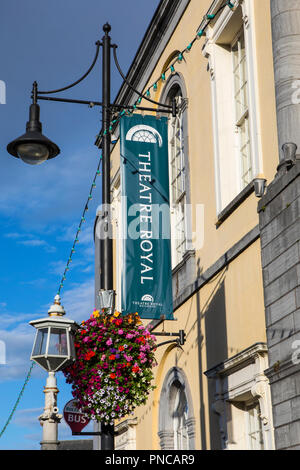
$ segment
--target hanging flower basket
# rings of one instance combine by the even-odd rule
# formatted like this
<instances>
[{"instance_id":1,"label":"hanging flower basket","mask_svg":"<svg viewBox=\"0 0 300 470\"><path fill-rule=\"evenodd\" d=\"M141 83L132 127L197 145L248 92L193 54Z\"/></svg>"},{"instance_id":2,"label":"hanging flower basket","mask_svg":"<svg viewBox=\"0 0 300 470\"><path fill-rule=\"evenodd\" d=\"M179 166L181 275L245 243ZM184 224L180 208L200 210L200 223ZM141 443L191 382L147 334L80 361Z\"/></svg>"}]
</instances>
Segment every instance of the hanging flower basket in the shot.
<instances>
[{"instance_id":1,"label":"hanging flower basket","mask_svg":"<svg viewBox=\"0 0 300 470\"><path fill-rule=\"evenodd\" d=\"M63 371L67 382L72 384L72 393L82 411L90 418L106 424L113 424L114 419L120 419L133 411L135 407L146 403L150 391L155 388L151 383L153 376L152 368L156 365L154 353L155 345L155 337L142 325L138 314L132 314L123 316L118 312L111 316L95 309L90 319L82 323L75 335L76 361Z\"/></svg>"}]
</instances>

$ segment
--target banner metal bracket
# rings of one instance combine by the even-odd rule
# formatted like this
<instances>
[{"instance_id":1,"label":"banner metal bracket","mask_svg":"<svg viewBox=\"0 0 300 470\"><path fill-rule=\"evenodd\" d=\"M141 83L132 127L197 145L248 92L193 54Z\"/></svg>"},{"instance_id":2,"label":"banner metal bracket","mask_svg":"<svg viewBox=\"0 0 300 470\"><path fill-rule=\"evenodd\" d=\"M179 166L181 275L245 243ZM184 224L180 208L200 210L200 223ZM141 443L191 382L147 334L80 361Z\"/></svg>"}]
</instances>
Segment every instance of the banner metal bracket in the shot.
<instances>
[{"instance_id":1,"label":"banner metal bracket","mask_svg":"<svg viewBox=\"0 0 300 470\"><path fill-rule=\"evenodd\" d=\"M155 346L155 348L157 348L163 345L171 343L178 343L176 344L180 347L184 345L186 340L186 335L184 331L185 330L179 330L179 332L178 333L174 333L164 332L166 331L154 333L155 336L175 337L177 337L178 338L162 342Z\"/></svg>"}]
</instances>

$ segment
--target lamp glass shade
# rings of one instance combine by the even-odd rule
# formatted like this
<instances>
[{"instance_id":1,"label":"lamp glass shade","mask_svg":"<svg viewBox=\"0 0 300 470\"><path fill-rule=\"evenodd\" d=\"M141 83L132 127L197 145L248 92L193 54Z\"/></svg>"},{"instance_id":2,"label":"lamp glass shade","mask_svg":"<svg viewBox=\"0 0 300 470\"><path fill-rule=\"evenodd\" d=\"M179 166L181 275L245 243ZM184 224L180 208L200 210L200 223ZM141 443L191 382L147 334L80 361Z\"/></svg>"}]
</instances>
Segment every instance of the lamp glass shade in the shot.
<instances>
[{"instance_id":1,"label":"lamp glass shade","mask_svg":"<svg viewBox=\"0 0 300 470\"><path fill-rule=\"evenodd\" d=\"M113 290L109 290L101 289L99 292L99 301L100 309L105 309L108 313L112 314L114 309L115 297L115 291Z\"/></svg>"},{"instance_id":2,"label":"lamp glass shade","mask_svg":"<svg viewBox=\"0 0 300 470\"><path fill-rule=\"evenodd\" d=\"M67 331L63 328L59 328L51 327L50 332L49 344L48 349L48 355L52 355L67 356L69 355L70 351L68 351L67 336Z\"/></svg>"},{"instance_id":3,"label":"lamp glass shade","mask_svg":"<svg viewBox=\"0 0 300 470\"><path fill-rule=\"evenodd\" d=\"M61 370L73 362L76 358L74 343L74 333L78 327L75 322L66 318L55 318L49 317L47 318L30 322L37 330L32 351L31 358L43 368L49 372L55 372Z\"/></svg>"},{"instance_id":4,"label":"lamp glass shade","mask_svg":"<svg viewBox=\"0 0 300 470\"><path fill-rule=\"evenodd\" d=\"M44 355L46 352L47 337L48 333L48 328L42 328L37 331L37 332L35 341L32 355L35 356Z\"/></svg>"},{"instance_id":5,"label":"lamp glass shade","mask_svg":"<svg viewBox=\"0 0 300 470\"><path fill-rule=\"evenodd\" d=\"M49 156L49 151L47 147L43 144L39 143L32 143L22 143L17 146L17 153L19 158L25 163L33 165L40 164L47 160Z\"/></svg>"}]
</instances>

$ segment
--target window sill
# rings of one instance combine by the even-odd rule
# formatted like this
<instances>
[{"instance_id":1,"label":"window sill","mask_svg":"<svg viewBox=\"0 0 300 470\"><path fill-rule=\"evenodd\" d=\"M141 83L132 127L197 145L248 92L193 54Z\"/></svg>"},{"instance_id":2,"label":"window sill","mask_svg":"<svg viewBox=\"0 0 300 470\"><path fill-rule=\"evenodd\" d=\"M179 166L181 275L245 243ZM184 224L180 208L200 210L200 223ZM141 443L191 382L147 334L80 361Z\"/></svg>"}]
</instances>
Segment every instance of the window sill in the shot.
<instances>
[{"instance_id":1,"label":"window sill","mask_svg":"<svg viewBox=\"0 0 300 470\"><path fill-rule=\"evenodd\" d=\"M218 214L217 220L215 224L217 229L240 205L254 192L254 185L252 180L226 207Z\"/></svg>"},{"instance_id":2,"label":"window sill","mask_svg":"<svg viewBox=\"0 0 300 470\"><path fill-rule=\"evenodd\" d=\"M189 249L191 250L188 250L184 253L183 258L172 270L172 276L173 276L186 264L187 260L191 257L195 257L195 250L193 249Z\"/></svg>"}]
</instances>

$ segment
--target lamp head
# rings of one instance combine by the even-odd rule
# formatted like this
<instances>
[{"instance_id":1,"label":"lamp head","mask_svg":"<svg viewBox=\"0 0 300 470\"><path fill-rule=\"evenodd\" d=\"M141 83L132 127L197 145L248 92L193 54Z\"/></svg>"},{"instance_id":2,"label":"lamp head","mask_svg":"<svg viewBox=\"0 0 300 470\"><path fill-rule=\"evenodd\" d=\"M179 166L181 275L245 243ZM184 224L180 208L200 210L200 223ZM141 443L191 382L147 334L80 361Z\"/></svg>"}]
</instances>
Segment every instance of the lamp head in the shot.
<instances>
[{"instance_id":1,"label":"lamp head","mask_svg":"<svg viewBox=\"0 0 300 470\"><path fill-rule=\"evenodd\" d=\"M30 107L29 120L26 126L26 133L16 139L7 145L7 150L13 157L21 158L26 163L33 165L39 164L49 159L56 157L60 152L58 146L42 134L42 126L39 120L40 109L38 104L33 103Z\"/></svg>"},{"instance_id":2,"label":"lamp head","mask_svg":"<svg viewBox=\"0 0 300 470\"><path fill-rule=\"evenodd\" d=\"M65 312L63 307L60 302L60 297L57 295L53 304L48 311L48 317L28 322L37 329L36 333L31 358L44 369L50 372L55 372L61 370L69 365L76 359L76 355L74 343L74 335L79 325L73 320L64 317Z\"/></svg>"}]
</instances>

